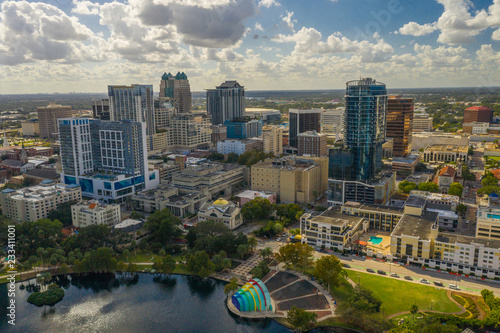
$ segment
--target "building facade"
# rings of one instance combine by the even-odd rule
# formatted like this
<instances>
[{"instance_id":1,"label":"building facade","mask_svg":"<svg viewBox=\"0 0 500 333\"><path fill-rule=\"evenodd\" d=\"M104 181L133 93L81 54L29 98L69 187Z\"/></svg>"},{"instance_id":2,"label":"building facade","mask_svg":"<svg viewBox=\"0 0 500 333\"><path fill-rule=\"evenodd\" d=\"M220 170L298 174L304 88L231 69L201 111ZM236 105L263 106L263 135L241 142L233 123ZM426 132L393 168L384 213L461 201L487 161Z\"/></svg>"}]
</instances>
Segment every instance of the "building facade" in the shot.
<instances>
[{"instance_id":1,"label":"building facade","mask_svg":"<svg viewBox=\"0 0 500 333\"><path fill-rule=\"evenodd\" d=\"M231 195L233 192L233 188L236 184L248 181L248 172L246 167L238 164L222 163L203 163L203 164L191 167L172 174L172 180L171 185L187 191L202 193L210 199L214 199L222 195Z\"/></svg>"},{"instance_id":2,"label":"building facade","mask_svg":"<svg viewBox=\"0 0 500 333\"><path fill-rule=\"evenodd\" d=\"M344 123L344 109L334 109L330 110L324 110L322 118L323 118L322 123L322 133L334 134L339 136L335 136L339 138L343 135Z\"/></svg>"},{"instance_id":3,"label":"building facade","mask_svg":"<svg viewBox=\"0 0 500 333\"><path fill-rule=\"evenodd\" d=\"M38 119L31 119L29 120L23 121L21 122L22 132L24 136L36 136L40 135L40 132Z\"/></svg>"},{"instance_id":4,"label":"building facade","mask_svg":"<svg viewBox=\"0 0 500 333\"><path fill-rule=\"evenodd\" d=\"M243 219L241 213L241 209L234 204L229 202L223 198L219 198L219 199L213 202L208 202L203 205L200 209L198 216L198 221L202 222L205 221L210 220L223 223L231 230L233 230L243 224Z\"/></svg>"},{"instance_id":5,"label":"building facade","mask_svg":"<svg viewBox=\"0 0 500 333\"><path fill-rule=\"evenodd\" d=\"M45 107L39 107L37 108L39 128L40 132L40 137L45 138L57 138L58 130L57 123L58 119L72 117L73 113L71 106L64 106L51 103Z\"/></svg>"},{"instance_id":6,"label":"building facade","mask_svg":"<svg viewBox=\"0 0 500 333\"><path fill-rule=\"evenodd\" d=\"M80 201L82 198L81 188L76 185L70 185L56 184L52 181L45 181L38 185L17 190L7 189L0 191L0 201L2 209L2 215L11 218L17 222L29 221L34 222L38 220L47 218L50 212L59 208L60 204L71 201Z\"/></svg>"},{"instance_id":7,"label":"building facade","mask_svg":"<svg viewBox=\"0 0 500 333\"><path fill-rule=\"evenodd\" d=\"M162 183L157 189L152 190L142 191L133 195L132 199L135 209L149 213L162 210L168 208L173 215L182 218L188 215L197 213L203 204L209 200L204 194L197 192L187 191L183 189Z\"/></svg>"},{"instance_id":8,"label":"building facade","mask_svg":"<svg viewBox=\"0 0 500 333\"><path fill-rule=\"evenodd\" d=\"M387 110L387 114L386 137L393 138L393 157L405 157L411 152L411 148L413 125L413 121L414 105L413 98L403 98L400 96L390 96L388 99Z\"/></svg>"},{"instance_id":9,"label":"building facade","mask_svg":"<svg viewBox=\"0 0 500 333\"><path fill-rule=\"evenodd\" d=\"M69 118L59 120L59 130L61 150L62 173L61 178L63 183L80 185L84 196L105 201L109 203L122 202L126 196L130 196L133 192L156 187L159 183L159 176L158 171L149 171L147 162L146 131L144 123L128 121L117 122L96 120L84 118Z\"/></svg>"},{"instance_id":10,"label":"building facade","mask_svg":"<svg viewBox=\"0 0 500 333\"><path fill-rule=\"evenodd\" d=\"M472 106L474 107L465 108L464 113L463 123L482 122L491 123L493 119L493 110L489 108L482 106Z\"/></svg>"},{"instance_id":11,"label":"building facade","mask_svg":"<svg viewBox=\"0 0 500 333\"><path fill-rule=\"evenodd\" d=\"M315 156L319 157L328 155L327 138L326 134L319 133L315 131L309 131L298 134L298 156L306 155Z\"/></svg>"},{"instance_id":12,"label":"building facade","mask_svg":"<svg viewBox=\"0 0 500 333\"><path fill-rule=\"evenodd\" d=\"M262 150L263 146L263 140L258 138L252 138L254 139L236 140L229 140L219 141L217 144L217 152L222 154L226 154L235 153L240 155L248 151L255 150Z\"/></svg>"},{"instance_id":13,"label":"building facade","mask_svg":"<svg viewBox=\"0 0 500 333\"><path fill-rule=\"evenodd\" d=\"M242 119L245 115L245 92L244 87L240 85L237 81L226 81L214 89L207 90L207 112L212 118L212 125L222 125L227 121L231 121L237 119Z\"/></svg>"},{"instance_id":14,"label":"building facade","mask_svg":"<svg viewBox=\"0 0 500 333\"><path fill-rule=\"evenodd\" d=\"M364 181L374 179L376 174L380 171L381 167L382 153L382 146L385 140L385 132L387 108L387 92L385 84L376 81L370 78L346 82L346 92L345 101L346 105L345 118L345 143L353 157L352 160L352 173L356 180Z\"/></svg>"},{"instance_id":15,"label":"building facade","mask_svg":"<svg viewBox=\"0 0 500 333\"><path fill-rule=\"evenodd\" d=\"M413 119L413 129L414 131L418 131L431 132L433 128L433 118L425 115L415 115Z\"/></svg>"},{"instance_id":16,"label":"building facade","mask_svg":"<svg viewBox=\"0 0 500 333\"><path fill-rule=\"evenodd\" d=\"M433 145L428 147L424 151L423 156L424 162L446 162L444 163L453 162L468 162L468 146L450 145Z\"/></svg>"},{"instance_id":17,"label":"building facade","mask_svg":"<svg viewBox=\"0 0 500 333\"><path fill-rule=\"evenodd\" d=\"M327 198L329 206L338 206L350 201L368 204L374 204L383 205L388 203L396 191L396 173L387 173L379 178L368 182L343 180L344 179L328 179L328 194Z\"/></svg>"},{"instance_id":18,"label":"building facade","mask_svg":"<svg viewBox=\"0 0 500 333\"><path fill-rule=\"evenodd\" d=\"M283 151L283 132L282 128L275 126L271 126L267 125L264 126L262 131L263 145L263 151L266 153L272 153L276 156L282 155Z\"/></svg>"},{"instance_id":19,"label":"building facade","mask_svg":"<svg viewBox=\"0 0 500 333\"><path fill-rule=\"evenodd\" d=\"M111 121L120 121L127 120L146 123L146 134L151 135L155 133L156 128L154 114L154 106L153 89L152 85L140 85L134 84L130 86L120 85L112 86L108 86L109 109Z\"/></svg>"},{"instance_id":20,"label":"building facade","mask_svg":"<svg viewBox=\"0 0 500 333\"><path fill-rule=\"evenodd\" d=\"M160 91L159 95L160 99L172 99L176 102L177 108L178 113L187 113L191 112L192 108L192 97L190 89L190 84L186 74L183 71L182 73L178 72L174 77L171 73L164 73L161 78L160 85Z\"/></svg>"},{"instance_id":21,"label":"building facade","mask_svg":"<svg viewBox=\"0 0 500 333\"><path fill-rule=\"evenodd\" d=\"M312 131L321 132L322 114L323 113L321 109L289 109L289 144L291 147L298 148L298 135L303 132Z\"/></svg>"},{"instance_id":22,"label":"building facade","mask_svg":"<svg viewBox=\"0 0 500 333\"><path fill-rule=\"evenodd\" d=\"M254 120L244 119L236 119L232 121L227 121L223 124L227 129L227 139L244 139L249 138L258 137L262 135L263 121L255 119Z\"/></svg>"},{"instance_id":23,"label":"building facade","mask_svg":"<svg viewBox=\"0 0 500 333\"><path fill-rule=\"evenodd\" d=\"M106 120L110 121L110 110L109 99L101 99L99 100L93 100L92 103L93 118L95 119Z\"/></svg>"},{"instance_id":24,"label":"building facade","mask_svg":"<svg viewBox=\"0 0 500 333\"><path fill-rule=\"evenodd\" d=\"M71 206L72 216L72 222L74 226L79 228L94 225L99 225L104 224L109 226L113 226L121 221L121 216L120 205L116 204L111 204L107 205L94 201L88 202L80 202L77 204Z\"/></svg>"},{"instance_id":25,"label":"building facade","mask_svg":"<svg viewBox=\"0 0 500 333\"><path fill-rule=\"evenodd\" d=\"M308 203L314 200L325 192L327 188L328 170L328 159L325 157L308 157L304 156L300 157L291 156L275 159L267 159L251 166L251 189L258 191L266 191L278 193L281 201L291 203L297 202L304 203Z\"/></svg>"}]
</instances>

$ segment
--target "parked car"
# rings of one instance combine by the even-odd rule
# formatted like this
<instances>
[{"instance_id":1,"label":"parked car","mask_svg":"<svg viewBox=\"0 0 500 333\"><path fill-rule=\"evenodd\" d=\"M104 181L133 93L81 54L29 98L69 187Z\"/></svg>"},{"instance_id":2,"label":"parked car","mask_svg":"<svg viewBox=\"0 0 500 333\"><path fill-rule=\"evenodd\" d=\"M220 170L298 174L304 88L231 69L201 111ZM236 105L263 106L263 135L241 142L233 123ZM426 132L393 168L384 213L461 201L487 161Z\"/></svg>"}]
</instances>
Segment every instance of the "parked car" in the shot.
<instances>
[{"instance_id":1,"label":"parked car","mask_svg":"<svg viewBox=\"0 0 500 333\"><path fill-rule=\"evenodd\" d=\"M342 256L348 257L350 255L346 253L341 253L341 257Z\"/></svg>"},{"instance_id":2,"label":"parked car","mask_svg":"<svg viewBox=\"0 0 500 333\"><path fill-rule=\"evenodd\" d=\"M387 275L387 273L386 272L382 270L378 270L377 273L383 275Z\"/></svg>"},{"instance_id":3,"label":"parked car","mask_svg":"<svg viewBox=\"0 0 500 333\"><path fill-rule=\"evenodd\" d=\"M456 290L460 290L460 289L457 285L453 284L449 284L449 288L452 289Z\"/></svg>"},{"instance_id":4,"label":"parked car","mask_svg":"<svg viewBox=\"0 0 500 333\"><path fill-rule=\"evenodd\" d=\"M420 282L424 284L429 284L429 281L425 279L420 279Z\"/></svg>"},{"instance_id":5,"label":"parked car","mask_svg":"<svg viewBox=\"0 0 500 333\"><path fill-rule=\"evenodd\" d=\"M443 283L439 281L434 281L433 283L437 286L443 286Z\"/></svg>"},{"instance_id":6,"label":"parked car","mask_svg":"<svg viewBox=\"0 0 500 333\"><path fill-rule=\"evenodd\" d=\"M341 265L346 268L351 268L351 266L349 264L345 263Z\"/></svg>"},{"instance_id":7,"label":"parked car","mask_svg":"<svg viewBox=\"0 0 500 333\"><path fill-rule=\"evenodd\" d=\"M412 280L414 279L410 276L405 276L404 279L408 280Z\"/></svg>"},{"instance_id":8,"label":"parked car","mask_svg":"<svg viewBox=\"0 0 500 333\"><path fill-rule=\"evenodd\" d=\"M396 273L391 273L391 275L390 273L391 277L399 278L399 275Z\"/></svg>"},{"instance_id":9,"label":"parked car","mask_svg":"<svg viewBox=\"0 0 500 333\"><path fill-rule=\"evenodd\" d=\"M373 269L369 268L367 268L366 271L371 273L375 273L375 271Z\"/></svg>"}]
</instances>

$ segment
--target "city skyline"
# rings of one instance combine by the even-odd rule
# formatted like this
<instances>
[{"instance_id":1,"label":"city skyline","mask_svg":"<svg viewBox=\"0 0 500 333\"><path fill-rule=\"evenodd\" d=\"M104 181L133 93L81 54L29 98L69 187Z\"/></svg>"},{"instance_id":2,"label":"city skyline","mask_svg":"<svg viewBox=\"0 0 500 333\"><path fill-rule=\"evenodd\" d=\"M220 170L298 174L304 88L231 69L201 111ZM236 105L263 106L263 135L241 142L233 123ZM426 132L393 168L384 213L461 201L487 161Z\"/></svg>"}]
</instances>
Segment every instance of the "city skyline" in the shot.
<instances>
[{"instance_id":1,"label":"city skyline","mask_svg":"<svg viewBox=\"0 0 500 333\"><path fill-rule=\"evenodd\" d=\"M117 2L67 1L53 2L4 1L0 6L0 41L0 73L4 79L0 85L2 93L105 92L107 86L129 82L157 85L158 77L171 70L185 72L190 79L193 91L202 91L226 80L237 80L249 90L342 89L345 82L358 77L377 77L391 88L500 86L500 42L500 0L426 0L409 3L397 0L377 1L317 0L313 7L303 1L281 0L218 0L190 1L170 0L150 2L139 0Z\"/></svg>"}]
</instances>

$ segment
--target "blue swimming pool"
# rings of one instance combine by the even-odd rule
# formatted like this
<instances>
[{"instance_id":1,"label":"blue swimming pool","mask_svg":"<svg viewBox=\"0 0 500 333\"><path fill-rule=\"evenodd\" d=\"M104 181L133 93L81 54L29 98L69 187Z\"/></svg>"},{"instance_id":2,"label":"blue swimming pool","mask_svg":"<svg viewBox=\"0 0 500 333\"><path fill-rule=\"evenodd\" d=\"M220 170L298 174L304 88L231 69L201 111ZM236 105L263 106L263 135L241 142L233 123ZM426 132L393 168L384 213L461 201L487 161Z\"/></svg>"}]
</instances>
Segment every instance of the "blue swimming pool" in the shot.
<instances>
[{"instance_id":1,"label":"blue swimming pool","mask_svg":"<svg viewBox=\"0 0 500 333\"><path fill-rule=\"evenodd\" d=\"M370 235L369 242L371 242L373 244L377 245L381 243L383 239L379 237L371 236Z\"/></svg>"}]
</instances>

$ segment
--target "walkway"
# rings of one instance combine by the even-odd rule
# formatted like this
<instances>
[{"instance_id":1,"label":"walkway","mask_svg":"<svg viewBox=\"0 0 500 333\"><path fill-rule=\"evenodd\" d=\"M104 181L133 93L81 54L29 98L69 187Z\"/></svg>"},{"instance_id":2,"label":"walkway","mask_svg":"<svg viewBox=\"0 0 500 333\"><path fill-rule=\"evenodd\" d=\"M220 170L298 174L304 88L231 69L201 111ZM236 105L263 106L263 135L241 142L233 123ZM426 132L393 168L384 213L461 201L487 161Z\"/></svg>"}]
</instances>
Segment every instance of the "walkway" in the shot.
<instances>
[{"instance_id":1,"label":"walkway","mask_svg":"<svg viewBox=\"0 0 500 333\"><path fill-rule=\"evenodd\" d=\"M238 275L244 279L247 279L247 275L249 274L251 270L259 264L262 259L258 253L254 253L251 257L234 269L230 270L234 275Z\"/></svg>"}]
</instances>

